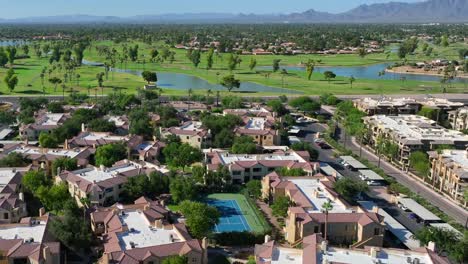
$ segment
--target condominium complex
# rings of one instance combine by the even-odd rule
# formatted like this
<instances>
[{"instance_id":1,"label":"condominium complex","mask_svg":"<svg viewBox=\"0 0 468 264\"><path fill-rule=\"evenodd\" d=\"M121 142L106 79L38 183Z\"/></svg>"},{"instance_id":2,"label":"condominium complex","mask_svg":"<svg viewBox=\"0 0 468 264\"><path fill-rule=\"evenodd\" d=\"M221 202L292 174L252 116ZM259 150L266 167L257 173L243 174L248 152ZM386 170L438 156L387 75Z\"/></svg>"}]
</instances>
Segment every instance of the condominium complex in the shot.
<instances>
[{"instance_id":1,"label":"condominium complex","mask_svg":"<svg viewBox=\"0 0 468 264\"><path fill-rule=\"evenodd\" d=\"M351 206L341 199L337 193L332 189L333 179L326 177L299 177L283 178L276 173L271 173L262 179L262 197L272 202L279 197L286 196L294 205L289 208L284 227L285 238L290 244L295 245L301 242L306 237L313 234L319 233L327 235L327 239L330 243L342 245L347 244L354 248L369 246L382 246L384 233L383 217L374 212L368 212L358 206ZM324 209L324 204L331 205L325 213Z\"/></svg>"},{"instance_id":2,"label":"condominium complex","mask_svg":"<svg viewBox=\"0 0 468 264\"><path fill-rule=\"evenodd\" d=\"M247 182L254 179L257 180L261 180L265 175L283 167L290 169L302 169L305 173L307 175L311 176L319 172L319 163L310 162L310 157L308 152L304 151L280 151L270 154L233 154L226 152L212 152L206 153L206 158L207 168L211 170L216 170L221 166L228 168L234 183L240 183Z\"/></svg>"},{"instance_id":3,"label":"condominium complex","mask_svg":"<svg viewBox=\"0 0 468 264\"><path fill-rule=\"evenodd\" d=\"M274 121L273 117L268 118L266 117L243 117L244 126L235 128L234 133L239 136L248 136L252 138L258 145L265 146L274 146L280 144L280 136L278 130L272 128Z\"/></svg>"},{"instance_id":4,"label":"condominium complex","mask_svg":"<svg viewBox=\"0 0 468 264\"><path fill-rule=\"evenodd\" d=\"M22 192L21 183L22 178L25 173L30 170L31 166L23 168L0 168L0 223L15 223L19 221L23 217L27 216L27 209L25 200Z\"/></svg>"},{"instance_id":5,"label":"condominium complex","mask_svg":"<svg viewBox=\"0 0 468 264\"><path fill-rule=\"evenodd\" d=\"M431 172L429 178L430 183L433 188L466 206L467 201L464 197L464 193L468 190L468 152L465 150L444 150L439 152L435 151L428 152L429 154L431 165Z\"/></svg>"},{"instance_id":6,"label":"condominium complex","mask_svg":"<svg viewBox=\"0 0 468 264\"><path fill-rule=\"evenodd\" d=\"M64 182L68 184L70 194L81 206L81 200L86 197L93 204L100 205L111 204L120 200L120 196L123 190L123 185L127 182L128 178L150 173L150 169L143 166L143 165L130 161L124 160L115 164L110 169L103 166L97 167L89 167L74 171L62 171L56 178L56 182Z\"/></svg>"},{"instance_id":7,"label":"condominium complex","mask_svg":"<svg viewBox=\"0 0 468 264\"><path fill-rule=\"evenodd\" d=\"M464 149L468 143L468 136L458 131L446 129L437 125L435 121L429 119L421 116L413 115L402 115L394 116L374 115L376 116L364 117L363 119L370 131L369 136L370 144L375 146L378 142L378 138L384 138L398 145L399 150L395 158L403 167L409 166L409 156L414 151L427 151L436 149L439 145L450 145L457 149Z\"/></svg>"},{"instance_id":8,"label":"condominium complex","mask_svg":"<svg viewBox=\"0 0 468 264\"><path fill-rule=\"evenodd\" d=\"M468 107L462 107L464 108L459 108L459 109L448 112L448 120L451 126L451 128L459 131L466 130L468 129Z\"/></svg>"},{"instance_id":9,"label":"condominium complex","mask_svg":"<svg viewBox=\"0 0 468 264\"><path fill-rule=\"evenodd\" d=\"M157 203L140 197L133 205L117 205L110 208L103 208L91 214L92 230L98 235L102 237L104 254L98 261L103 264L118 263L138 264L143 263L161 263L165 258L176 255L186 256L190 264L207 264L207 240L200 241L191 238L185 226L179 223L175 224L170 224L166 221L168 212Z\"/></svg>"},{"instance_id":10,"label":"condominium complex","mask_svg":"<svg viewBox=\"0 0 468 264\"><path fill-rule=\"evenodd\" d=\"M67 120L71 117L69 113L56 113L40 112L35 116L35 120L33 123L24 125L20 127L19 131L20 133L20 137L23 139L35 140L39 138L40 133L50 133L52 130L57 128L63 124Z\"/></svg>"},{"instance_id":11,"label":"condominium complex","mask_svg":"<svg viewBox=\"0 0 468 264\"><path fill-rule=\"evenodd\" d=\"M38 217L29 217L21 219L20 223L12 224L6 224L0 225L0 245L1 263L20 263L43 264L58 264L63 263L61 260L61 251L60 242L57 242L49 233L48 228L50 215L42 215Z\"/></svg>"},{"instance_id":12,"label":"condominium complex","mask_svg":"<svg viewBox=\"0 0 468 264\"><path fill-rule=\"evenodd\" d=\"M182 143L186 143L194 147L199 148L204 148L210 145L211 141L211 135L210 131L202 127L202 123L195 121L190 121L185 123L178 127L173 127L165 129L161 129L160 133L163 138L165 138L170 135L174 135L180 138Z\"/></svg>"},{"instance_id":13,"label":"condominium complex","mask_svg":"<svg viewBox=\"0 0 468 264\"><path fill-rule=\"evenodd\" d=\"M414 250L409 250L392 248L372 247L366 247L363 249L352 249L348 248L332 247L318 234L314 234L304 238L301 249L282 247L267 237L264 244L255 246L255 260L257 264L323 264L327 263L334 264L342 263L351 264L373 264L377 263L386 264L401 264L405 263L412 264L450 264L448 259L437 255L434 243L432 243L426 248L421 248Z\"/></svg>"},{"instance_id":14,"label":"condominium complex","mask_svg":"<svg viewBox=\"0 0 468 264\"><path fill-rule=\"evenodd\" d=\"M459 102L454 102L441 98L427 98L419 100L408 98L399 98L383 97L379 99L365 98L357 99L353 101L355 107L368 115L388 115L411 114L417 114L421 109L423 107L439 110L441 115L445 115L449 111L457 109L464 106L464 104Z\"/></svg>"}]
</instances>

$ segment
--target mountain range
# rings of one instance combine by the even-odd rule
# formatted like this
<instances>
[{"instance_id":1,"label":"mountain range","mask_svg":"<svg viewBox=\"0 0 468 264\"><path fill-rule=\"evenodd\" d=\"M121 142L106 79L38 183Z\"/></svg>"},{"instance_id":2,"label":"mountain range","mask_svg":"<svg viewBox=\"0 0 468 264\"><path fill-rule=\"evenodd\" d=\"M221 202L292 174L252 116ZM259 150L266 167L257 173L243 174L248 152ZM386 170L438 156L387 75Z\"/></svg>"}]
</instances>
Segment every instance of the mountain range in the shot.
<instances>
[{"instance_id":1,"label":"mountain range","mask_svg":"<svg viewBox=\"0 0 468 264\"><path fill-rule=\"evenodd\" d=\"M426 0L428 1L414 3L392 2L359 6L346 12L335 14L317 11L312 9L302 12L286 14L240 14L218 13L194 13L172 14L150 15L142 15L126 17L108 16L75 15L32 17L12 19L0 19L0 23L43 23L47 24L66 23L123 23L146 24L183 23L286 23L459 23L468 22L468 0Z\"/></svg>"}]
</instances>

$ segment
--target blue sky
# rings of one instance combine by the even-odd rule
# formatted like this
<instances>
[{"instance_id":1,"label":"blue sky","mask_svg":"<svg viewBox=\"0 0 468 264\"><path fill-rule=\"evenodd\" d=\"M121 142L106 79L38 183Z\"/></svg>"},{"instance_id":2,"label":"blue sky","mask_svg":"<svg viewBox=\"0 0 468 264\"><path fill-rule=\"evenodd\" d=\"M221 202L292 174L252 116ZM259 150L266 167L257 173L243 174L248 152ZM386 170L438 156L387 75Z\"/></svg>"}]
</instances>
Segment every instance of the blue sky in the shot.
<instances>
[{"instance_id":1,"label":"blue sky","mask_svg":"<svg viewBox=\"0 0 468 264\"><path fill-rule=\"evenodd\" d=\"M304 11L311 8L317 10L335 13L345 11L362 4L389 2L391 0L0 0L0 18L12 18L34 16L65 15L70 14L108 15L119 16L128 16L148 14L177 13L194 13L207 12L230 13L286 13L300 11ZM423 0L396 0L403 2L419 2Z\"/></svg>"}]
</instances>

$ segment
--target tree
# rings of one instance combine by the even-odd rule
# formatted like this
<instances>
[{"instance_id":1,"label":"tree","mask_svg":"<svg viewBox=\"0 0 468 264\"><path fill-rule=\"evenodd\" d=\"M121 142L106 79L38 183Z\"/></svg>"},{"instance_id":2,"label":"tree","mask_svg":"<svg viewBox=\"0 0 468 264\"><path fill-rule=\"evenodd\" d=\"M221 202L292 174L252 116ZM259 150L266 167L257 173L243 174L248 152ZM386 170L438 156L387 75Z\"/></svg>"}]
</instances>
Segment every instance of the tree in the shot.
<instances>
[{"instance_id":1,"label":"tree","mask_svg":"<svg viewBox=\"0 0 468 264\"><path fill-rule=\"evenodd\" d=\"M155 48L154 48L150 50L150 57L152 62L154 62L156 58L159 54L159 51Z\"/></svg>"},{"instance_id":2,"label":"tree","mask_svg":"<svg viewBox=\"0 0 468 264\"><path fill-rule=\"evenodd\" d=\"M76 170L78 166L77 164L77 160L73 158L65 157L61 157L56 159L52 162L52 172L54 175L58 172L57 171L59 167L61 170L66 170L71 171Z\"/></svg>"},{"instance_id":3,"label":"tree","mask_svg":"<svg viewBox=\"0 0 468 264\"><path fill-rule=\"evenodd\" d=\"M16 47L12 46L8 46L6 49L6 52L9 64L10 64L10 68L13 65L15 60L17 51Z\"/></svg>"},{"instance_id":4,"label":"tree","mask_svg":"<svg viewBox=\"0 0 468 264\"><path fill-rule=\"evenodd\" d=\"M328 212L332 210L333 208L333 206L331 202L329 201L326 202L322 204L322 209L325 213L325 224L324 239L327 240L328 222Z\"/></svg>"},{"instance_id":5,"label":"tree","mask_svg":"<svg viewBox=\"0 0 468 264\"><path fill-rule=\"evenodd\" d=\"M240 65L241 61L242 61L238 55L235 55L231 53L228 58L227 62L228 64L228 68L230 72L231 72L236 69L237 66Z\"/></svg>"},{"instance_id":6,"label":"tree","mask_svg":"<svg viewBox=\"0 0 468 264\"><path fill-rule=\"evenodd\" d=\"M134 177L128 178L127 182L123 185L123 196L125 201L129 203L142 196L151 198L155 198L161 194L169 192L169 187L170 179L168 176L155 172L153 172L148 175L141 175Z\"/></svg>"},{"instance_id":7,"label":"tree","mask_svg":"<svg viewBox=\"0 0 468 264\"><path fill-rule=\"evenodd\" d=\"M196 238L201 239L207 236L211 232L213 228L219 221L220 214L216 208L203 203L190 201L186 200L180 204L180 210L186 218L186 224L189 229L191 234Z\"/></svg>"},{"instance_id":8,"label":"tree","mask_svg":"<svg viewBox=\"0 0 468 264\"><path fill-rule=\"evenodd\" d=\"M103 87L103 85L105 73L101 72L102 73L97 73L96 76L97 82L98 80L98 85L99 87Z\"/></svg>"},{"instance_id":9,"label":"tree","mask_svg":"<svg viewBox=\"0 0 468 264\"><path fill-rule=\"evenodd\" d=\"M77 65L80 66L81 66L84 56L84 52L86 48L86 45L83 43L81 42L73 46L74 59Z\"/></svg>"},{"instance_id":10,"label":"tree","mask_svg":"<svg viewBox=\"0 0 468 264\"><path fill-rule=\"evenodd\" d=\"M179 203L185 200L193 200L197 197L198 193L198 191L197 187L194 182L191 178L177 177L170 181L169 189L172 196L172 200L176 203Z\"/></svg>"},{"instance_id":11,"label":"tree","mask_svg":"<svg viewBox=\"0 0 468 264\"><path fill-rule=\"evenodd\" d=\"M50 81L48 82L54 85L54 92L56 92L57 85L61 84L62 82L62 80L56 77L52 77L51 79L50 77L48 81Z\"/></svg>"},{"instance_id":12,"label":"tree","mask_svg":"<svg viewBox=\"0 0 468 264\"><path fill-rule=\"evenodd\" d=\"M64 113L63 103L61 102L50 102L47 106L47 110L52 113Z\"/></svg>"},{"instance_id":13,"label":"tree","mask_svg":"<svg viewBox=\"0 0 468 264\"><path fill-rule=\"evenodd\" d=\"M427 177L430 171L430 164L428 156L425 152L420 151L416 151L411 153L409 158L410 166L424 177Z\"/></svg>"},{"instance_id":14,"label":"tree","mask_svg":"<svg viewBox=\"0 0 468 264\"><path fill-rule=\"evenodd\" d=\"M31 162L28 158L24 156L20 153L13 152L11 153L1 159L0 160L0 166L3 167L23 167L29 165Z\"/></svg>"},{"instance_id":15,"label":"tree","mask_svg":"<svg viewBox=\"0 0 468 264\"><path fill-rule=\"evenodd\" d=\"M214 49L210 48L209 52L208 50L207 59L207 70L208 70L212 69L213 65L213 64Z\"/></svg>"},{"instance_id":16,"label":"tree","mask_svg":"<svg viewBox=\"0 0 468 264\"><path fill-rule=\"evenodd\" d=\"M126 158L127 156L127 150L126 146L120 143L117 143L113 144L108 144L98 147L96 151L95 158L95 162L97 166L102 165L108 167L112 166L116 162Z\"/></svg>"},{"instance_id":17,"label":"tree","mask_svg":"<svg viewBox=\"0 0 468 264\"><path fill-rule=\"evenodd\" d=\"M315 67L315 62L313 60L309 60L306 64L306 67L307 79L310 81L314 71Z\"/></svg>"},{"instance_id":18,"label":"tree","mask_svg":"<svg viewBox=\"0 0 468 264\"><path fill-rule=\"evenodd\" d=\"M307 96L301 96L290 100L289 105L296 108L301 111L308 112L312 112L320 110L321 106L320 104L309 97Z\"/></svg>"},{"instance_id":19,"label":"tree","mask_svg":"<svg viewBox=\"0 0 468 264\"><path fill-rule=\"evenodd\" d=\"M236 137L234 140L234 144L232 145L231 152L234 154L255 154L257 151L257 146L252 137L248 136L239 136L241 137Z\"/></svg>"},{"instance_id":20,"label":"tree","mask_svg":"<svg viewBox=\"0 0 468 264\"><path fill-rule=\"evenodd\" d=\"M256 59L252 57L250 60L249 67L250 71L254 71L253 70L256 66L257 65L257 61Z\"/></svg>"},{"instance_id":21,"label":"tree","mask_svg":"<svg viewBox=\"0 0 468 264\"><path fill-rule=\"evenodd\" d=\"M336 74L331 71L325 71L323 74L325 79L330 83L331 79L332 79L336 78Z\"/></svg>"},{"instance_id":22,"label":"tree","mask_svg":"<svg viewBox=\"0 0 468 264\"><path fill-rule=\"evenodd\" d=\"M246 188L250 196L251 196L255 199L259 199L261 197L262 193L261 188L262 188L260 180L252 180L246 183Z\"/></svg>"},{"instance_id":23,"label":"tree","mask_svg":"<svg viewBox=\"0 0 468 264\"><path fill-rule=\"evenodd\" d=\"M7 63L8 61L8 57L3 47L0 47L0 67L4 67Z\"/></svg>"},{"instance_id":24,"label":"tree","mask_svg":"<svg viewBox=\"0 0 468 264\"><path fill-rule=\"evenodd\" d=\"M5 78L4 76L4 81L10 92L12 92L17 85L18 83L18 78L15 73L13 69L11 67L7 72Z\"/></svg>"},{"instance_id":25,"label":"tree","mask_svg":"<svg viewBox=\"0 0 468 264\"><path fill-rule=\"evenodd\" d=\"M115 123L110 121L99 119L93 119L88 123L88 127L91 131L98 132L113 132L117 130Z\"/></svg>"},{"instance_id":26,"label":"tree","mask_svg":"<svg viewBox=\"0 0 468 264\"><path fill-rule=\"evenodd\" d=\"M68 247L70 247L77 251L89 248L92 240L92 234L90 229L90 225L87 220L81 217L81 210L77 206L74 201L68 200L64 206L64 210L63 215L58 218L51 221L50 230L55 237Z\"/></svg>"},{"instance_id":27,"label":"tree","mask_svg":"<svg viewBox=\"0 0 468 264\"><path fill-rule=\"evenodd\" d=\"M49 184L49 180L46 175L43 171L29 171L23 176L22 180L22 184L24 188L32 193L36 192L40 186L48 186Z\"/></svg>"},{"instance_id":28,"label":"tree","mask_svg":"<svg viewBox=\"0 0 468 264\"><path fill-rule=\"evenodd\" d=\"M228 92L230 92L235 88L239 88L240 86L240 80L237 79L233 76L235 75L228 75L224 77L223 78L220 84L228 90Z\"/></svg>"},{"instance_id":29,"label":"tree","mask_svg":"<svg viewBox=\"0 0 468 264\"><path fill-rule=\"evenodd\" d=\"M230 129L222 129L220 132L215 134L213 143L215 147L222 148L228 148L232 146L234 141L234 136L235 138L234 132Z\"/></svg>"},{"instance_id":30,"label":"tree","mask_svg":"<svg viewBox=\"0 0 468 264\"><path fill-rule=\"evenodd\" d=\"M167 258L163 259L162 264L188 264L188 258L185 256L181 256L175 255L177 256L171 256Z\"/></svg>"},{"instance_id":31,"label":"tree","mask_svg":"<svg viewBox=\"0 0 468 264\"><path fill-rule=\"evenodd\" d=\"M368 187L365 183L361 182L355 181L350 178L344 177L346 178L342 178L335 182L334 186L334 190L337 192L346 199L346 200L351 201L353 200L355 196L362 192L365 192L368 188Z\"/></svg>"},{"instance_id":32,"label":"tree","mask_svg":"<svg viewBox=\"0 0 468 264\"><path fill-rule=\"evenodd\" d=\"M273 62L273 67L272 65L273 72L277 72L280 68L280 64L281 60L279 59L274 59Z\"/></svg>"},{"instance_id":33,"label":"tree","mask_svg":"<svg viewBox=\"0 0 468 264\"><path fill-rule=\"evenodd\" d=\"M275 99L267 102L267 106L268 106L275 112L276 112L278 116L282 116L288 112L287 110L283 104L279 99Z\"/></svg>"},{"instance_id":34,"label":"tree","mask_svg":"<svg viewBox=\"0 0 468 264\"><path fill-rule=\"evenodd\" d=\"M200 50L196 49L198 50L193 51L190 56L190 59L194 66L197 68L201 61L201 55Z\"/></svg>"},{"instance_id":35,"label":"tree","mask_svg":"<svg viewBox=\"0 0 468 264\"><path fill-rule=\"evenodd\" d=\"M254 256L249 256L247 264L256 264L256 261Z\"/></svg>"},{"instance_id":36,"label":"tree","mask_svg":"<svg viewBox=\"0 0 468 264\"><path fill-rule=\"evenodd\" d=\"M165 157L167 162L170 166L177 167L182 167L183 170L185 170L185 167L194 163L202 159L202 154L200 150L191 146L186 143L181 144L175 143L171 143L163 149L163 153Z\"/></svg>"},{"instance_id":37,"label":"tree","mask_svg":"<svg viewBox=\"0 0 468 264\"><path fill-rule=\"evenodd\" d=\"M41 147L46 148L54 148L58 147L58 143L56 139L52 134L44 132L41 132L39 136L39 143Z\"/></svg>"},{"instance_id":38,"label":"tree","mask_svg":"<svg viewBox=\"0 0 468 264\"><path fill-rule=\"evenodd\" d=\"M349 79L350 85L352 90L353 87L353 84L356 80L354 76L350 76Z\"/></svg>"},{"instance_id":39,"label":"tree","mask_svg":"<svg viewBox=\"0 0 468 264\"><path fill-rule=\"evenodd\" d=\"M364 58L367 54L367 52L365 48L359 48L357 51L358 55L362 58Z\"/></svg>"},{"instance_id":40,"label":"tree","mask_svg":"<svg viewBox=\"0 0 468 264\"><path fill-rule=\"evenodd\" d=\"M157 73L155 72L147 71L143 71L142 74L143 79L149 84L152 82L156 83L158 79L157 77Z\"/></svg>"},{"instance_id":41,"label":"tree","mask_svg":"<svg viewBox=\"0 0 468 264\"><path fill-rule=\"evenodd\" d=\"M419 230L414 234L414 238L420 241L421 246L427 246L430 242L434 242L437 247L435 253L440 254L448 254L451 258L459 263L467 263L468 259L468 255L466 254L466 250L468 247L468 237L466 232L461 235L454 231L447 229L428 226L423 228Z\"/></svg>"},{"instance_id":42,"label":"tree","mask_svg":"<svg viewBox=\"0 0 468 264\"><path fill-rule=\"evenodd\" d=\"M276 198L270 207L271 207L273 215L279 217L283 217L283 218L287 216L287 211L291 204L291 202L287 196L281 196L277 198Z\"/></svg>"}]
</instances>

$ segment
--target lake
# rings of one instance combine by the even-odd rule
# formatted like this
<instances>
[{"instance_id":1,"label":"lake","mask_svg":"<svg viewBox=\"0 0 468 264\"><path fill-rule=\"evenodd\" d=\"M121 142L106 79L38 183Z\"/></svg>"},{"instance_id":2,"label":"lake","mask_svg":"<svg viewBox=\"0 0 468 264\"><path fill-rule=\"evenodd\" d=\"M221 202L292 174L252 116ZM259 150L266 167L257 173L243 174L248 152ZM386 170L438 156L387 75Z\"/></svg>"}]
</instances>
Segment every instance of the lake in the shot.
<instances>
[{"instance_id":1,"label":"lake","mask_svg":"<svg viewBox=\"0 0 468 264\"><path fill-rule=\"evenodd\" d=\"M158 79L157 83L158 87L177 90L186 90L190 89L197 90L205 90L210 89L214 91L227 89L218 84L214 84L196 76L181 73L163 72L157 72ZM299 91L267 86L251 82L241 82L240 88L232 91L245 93L266 92L288 94L303 94ZM111 71L121 73L126 73L141 76L141 71L137 70L125 69L111 68ZM83 60L82 64L87 65L101 67L101 63Z\"/></svg>"},{"instance_id":2,"label":"lake","mask_svg":"<svg viewBox=\"0 0 468 264\"><path fill-rule=\"evenodd\" d=\"M381 63L377 64L362 66L316 66L314 72L318 72L322 73L325 71L330 71L334 72L337 76L348 77L353 76L357 79L384 80L399 80L404 76L406 80L423 81L427 81L440 82L441 77L437 76L425 75L410 74L400 73L391 73L387 72L383 75L379 77L379 72L383 71L389 66L393 65L393 63ZM299 66L282 66L279 68L289 71L305 71L305 67ZM455 78L452 82L468 82L468 80L461 78ZM271 70L273 68L270 66L262 66L256 68L261 69Z\"/></svg>"}]
</instances>

